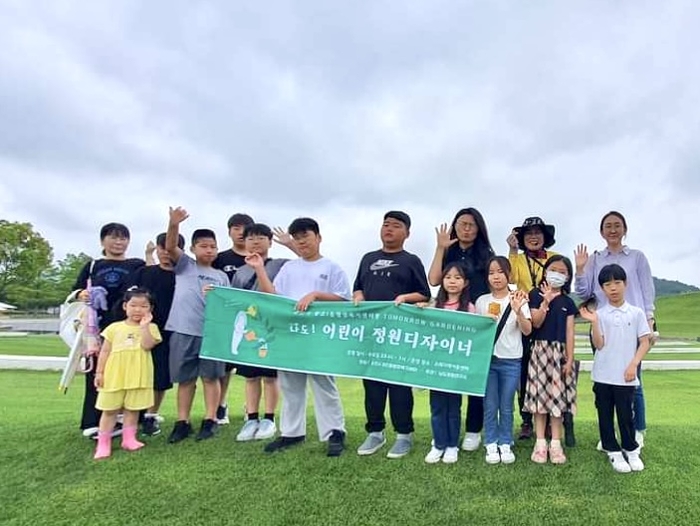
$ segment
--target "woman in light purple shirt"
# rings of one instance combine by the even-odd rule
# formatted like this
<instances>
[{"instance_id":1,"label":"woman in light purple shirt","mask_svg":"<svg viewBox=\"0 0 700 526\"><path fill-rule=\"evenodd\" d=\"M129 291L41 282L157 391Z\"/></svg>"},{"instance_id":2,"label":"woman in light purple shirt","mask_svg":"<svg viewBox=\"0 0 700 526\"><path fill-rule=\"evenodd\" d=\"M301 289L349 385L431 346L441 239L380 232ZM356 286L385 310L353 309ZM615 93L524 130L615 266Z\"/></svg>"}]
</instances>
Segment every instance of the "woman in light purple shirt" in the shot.
<instances>
[{"instance_id":1,"label":"woman in light purple shirt","mask_svg":"<svg viewBox=\"0 0 700 526\"><path fill-rule=\"evenodd\" d=\"M643 252L630 248L622 243L627 231L627 224L623 214L612 211L604 215L600 224L600 232L607 244L606 248L595 252L589 257L586 245L579 245L575 252L575 261L576 267L574 288L577 295L583 299L594 297L599 306L608 302L598 282L598 274L605 265L615 263L623 267L627 275L627 286L625 296L627 302L644 310L651 330L654 331L654 311L655 289L649 263ZM637 373L640 383L635 392L634 409L634 419L637 441L643 446L643 434L646 428L644 395L641 380L641 363Z\"/></svg>"}]
</instances>

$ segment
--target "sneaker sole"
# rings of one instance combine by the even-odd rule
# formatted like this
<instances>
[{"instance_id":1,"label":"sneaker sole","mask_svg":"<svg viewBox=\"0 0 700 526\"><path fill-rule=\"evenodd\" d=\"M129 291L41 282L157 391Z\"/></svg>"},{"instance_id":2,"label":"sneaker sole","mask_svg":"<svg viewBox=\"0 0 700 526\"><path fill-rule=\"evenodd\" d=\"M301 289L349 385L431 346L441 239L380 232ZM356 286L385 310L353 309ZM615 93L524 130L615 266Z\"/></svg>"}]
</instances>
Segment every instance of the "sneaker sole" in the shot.
<instances>
[{"instance_id":1,"label":"sneaker sole","mask_svg":"<svg viewBox=\"0 0 700 526\"><path fill-rule=\"evenodd\" d=\"M384 447L386 443L386 439L382 443L375 447L371 449L358 449L356 453L360 456L368 456L374 454Z\"/></svg>"},{"instance_id":2,"label":"sneaker sole","mask_svg":"<svg viewBox=\"0 0 700 526\"><path fill-rule=\"evenodd\" d=\"M495 465L501 463L500 457L499 459L485 459L485 462L490 465Z\"/></svg>"},{"instance_id":3,"label":"sneaker sole","mask_svg":"<svg viewBox=\"0 0 700 526\"><path fill-rule=\"evenodd\" d=\"M406 456L411 452L409 451L408 451L400 453L392 453L391 451L387 453L387 458L392 459L397 459L402 458Z\"/></svg>"},{"instance_id":4,"label":"sneaker sole","mask_svg":"<svg viewBox=\"0 0 700 526\"><path fill-rule=\"evenodd\" d=\"M270 433L262 434L256 433L253 438L253 440L264 440L272 438L276 435L276 431L274 431Z\"/></svg>"},{"instance_id":5,"label":"sneaker sole","mask_svg":"<svg viewBox=\"0 0 700 526\"><path fill-rule=\"evenodd\" d=\"M472 452L477 451L479 448L480 444L478 444L475 446L465 446L464 443L461 447L461 448L463 451Z\"/></svg>"},{"instance_id":6,"label":"sneaker sole","mask_svg":"<svg viewBox=\"0 0 700 526\"><path fill-rule=\"evenodd\" d=\"M237 436L236 439L237 442L245 442L252 441L256 438L254 434L253 436L245 437L243 437Z\"/></svg>"},{"instance_id":7,"label":"sneaker sole","mask_svg":"<svg viewBox=\"0 0 700 526\"><path fill-rule=\"evenodd\" d=\"M441 461L445 464L453 464L457 462L458 461L458 457L452 458L448 457L448 458L443 457Z\"/></svg>"}]
</instances>

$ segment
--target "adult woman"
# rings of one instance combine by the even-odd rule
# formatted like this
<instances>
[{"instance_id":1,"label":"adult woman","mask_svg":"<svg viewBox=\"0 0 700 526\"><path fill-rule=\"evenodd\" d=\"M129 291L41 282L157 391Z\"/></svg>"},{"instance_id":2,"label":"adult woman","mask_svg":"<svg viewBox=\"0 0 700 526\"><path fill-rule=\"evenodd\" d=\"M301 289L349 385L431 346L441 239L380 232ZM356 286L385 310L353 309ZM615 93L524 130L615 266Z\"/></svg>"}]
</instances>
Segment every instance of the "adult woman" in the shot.
<instances>
[{"instance_id":1,"label":"adult woman","mask_svg":"<svg viewBox=\"0 0 700 526\"><path fill-rule=\"evenodd\" d=\"M623 267L627 275L627 286L625 296L627 302L644 310L652 333L654 329L654 312L655 290L652 275L648 261L642 251L631 249L622 243L627 233L627 224L623 215L615 210L604 215L600 223L600 234L606 242L606 248L595 252L589 257L586 245L579 244L575 253L576 272L575 277L575 293L582 298L594 297L597 304L605 304L607 300L598 282L597 276L604 265L616 263ZM642 448L646 428L644 395L641 380L641 363L637 373L640 382L635 392L634 407L634 421L637 441Z\"/></svg>"},{"instance_id":2,"label":"adult woman","mask_svg":"<svg viewBox=\"0 0 700 526\"><path fill-rule=\"evenodd\" d=\"M125 225L118 223L108 223L101 228L100 236L103 258L87 263L81 271L74 286L74 290L80 290L79 299L86 301L88 297L87 288L89 278L93 287L101 286L106 290L107 310L99 312L99 327L101 331L113 322L123 318L123 311L114 307L119 305L130 279L137 270L145 265L144 260L136 258L127 258L126 253L130 239L130 232ZM95 408L97 393L94 383L94 370L84 375L86 379L85 394L82 411L81 428L85 436L94 437L97 433L101 412Z\"/></svg>"},{"instance_id":3,"label":"adult woman","mask_svg":"<svg viewBox=\"0 0 700 526\"><path fill-rule=\"evenodd\" d=\"M555 244L555 225L546 224L540 217L527 217L521 227L514 227L507 241L509 248L508 260L511 266L511 282L517 285L518 289L528 293L539 285L542 281L545 262L557 252L546 250ZM530 351L529 338L524 338L520 385L518 396L519 409L522 421L519 439L528 439L532 437L533 429L532 415L523 409ZM566 435L569 440L569 446L573 445L573 422L570 412L564 415Z\"/></svg>"},{"instance_id":4,"label":"adult woman","mask_svg":"<svg viewBox=\"0 0 700 526\"><path fill-rule=\"evenodd\" d=\"M480 296L489 292L487 277L487 267L489 259L494 255L489 239L486 225L482 215L477 209L471 207L458 210L448 231L446 223L436 228L437 244L435 252L428 274L428 280L431 286L439 286L445 265L458 261L463 268L469 283L469 295L472 302ZM483 397L469 396L468 400L465 426L467 431L461 448L468 451L475 451L479 446L481 440L480 433L483 427Z\"/></svg>"}]
</instances>

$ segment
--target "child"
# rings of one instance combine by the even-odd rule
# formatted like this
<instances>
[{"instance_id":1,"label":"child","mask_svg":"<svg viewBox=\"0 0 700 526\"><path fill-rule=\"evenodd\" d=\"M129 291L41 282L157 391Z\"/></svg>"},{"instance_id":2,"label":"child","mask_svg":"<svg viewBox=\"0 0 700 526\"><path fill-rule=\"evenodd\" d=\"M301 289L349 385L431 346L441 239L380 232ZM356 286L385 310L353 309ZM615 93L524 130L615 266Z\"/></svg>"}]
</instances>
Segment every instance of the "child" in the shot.
<instances>
[{"instance_id":1,"label":"child","mask_svg":"<svg viewBox=\"0 0 700 526\"><path fill-rule=\"evenodd\" d=\"M205 414L197 440L212 438L217 431L216 413L220 396L220 379L225 373L224 362L199 358L204 320L204 287L209 286L231 286L227 276L223 271L212 268L212 264L217 254L216 236L210 229L198 229L193 232L191 251L196 259L188 257L177 244L179 233L179 224L189 217L186 210L178 207L169 211L170 219L166 235L165 246L174 264L176 283L173 302L165 328L171 332L169 365L172 381L178 384L177 405L178 419L169 438L169 443L176 443L185 439L191 434L190 413L198 376L202 379L204 390Z\"/></svg>"},{"instance_id":2,"label":"child","mask_svg":"<svg viewBox=\"0 0 700 526\"><path fill-rule=\"evenodd\" d=\"M424 302L430 298L430 292L423 264L417 256L404 250L404 244L410 233L411 218L403 211L390 211L385 214L380 233L383 248L367 254L362 258L354 285L353 299L356 304L362 301L393 301L397 304ZM356 452L360 455L371 455L380 449L386 442L384 431L386 423L384 414L387 398L389 398L391 420L397 434L396 441L387 454L387 458L401 458L411 451L414 426L412 414L414 402L411 387L364 379L363 384L365 395L366 429L368 436Z\"/></svg>"},{"instance_id":3,"label":"child","mask_svg":"<svg viewBox=\"0 0 700 526\"><path fill-rule=\"evenodd\" d=\"M484 419L486 450L486 463L491 464L503 463L508 465L516 460L512 451L513 401L520 379L521 362L523 353L523 336L529 335L532 330L531 316L525 291L519 290L509 293L510 272L511 268L508 258L497 256L490 259L488 266L488 281L491 292L478 298L476 302L476 314L491 315L498 324L484 401Z\"/></svg>"},{"instance_id":4,"label":"child","mask_svg":"<svg viewBox=\"0 0 700 526\"><path fill-rule=\"evenodd\" d=\"M150 407L153 403L153 363L149 352L161 339L160 333L156 324L152 323L152 301L148 292L144 289L135 288L128 290L124 298L123 307L126 313L126 320L110 324L102 333L104 340L99 356L95 372L95 386L98 390L96 407L103 412L100 419L97 445L94 458L101 459L111 456L111 432L114 427L118 411L122 409L124 417L123 424L122 448L129 451L136 451L145 445L136 439L136 429L139 411Z\"/></svg>"},{"instance_id":5,"label":"child","mask_svg":"<svg viewBox=\"0 0 700 526\"><path fill-rule=\"evenodd\" d=\"M151 350L154 372L154 403L145 413L141 426L141 431L144 435L153 436L161 434L159 410L167 390L172 388L169 369L169 349L171 332L164 329L172 305L175 287L175 276L172 261L165 247L166 233L160 233L156 239L155 249L159 264L142 267L136 272L131 281L132 285L148 290L151 294L154 301L153 312L153 322L158 326L163 340ZM179 234L177 244L180 249L184 249L185 239Z\"/></svg>"},{"instance_id":6,"label":"child","mask_svg":"<svg viewBox=\"0 0 700 526\"><path fill-rule=\"evenodd\" d=\"M555 225L547 224L538 216L526 218L520 227L514 227L507 239L509 250L508 260L511 266L510 282L517 285L518 289L527 292L537 287L543 277L543 269L548 258L557 253L549 250L555 243ZM521 361L521 374L518 399L519 410L522 420L519 439L530 439L532 435L532 415L523 410L525 390L531 343L529 338L523 338L523 357ZM574 445L573 425L567 427L571 420L567 419L565 414L564 423L566 433L567 445Z\"/></svg>"},{"instance_id":7,"label":"child","mask_svg":"<svg viewBox=\"0 0 700 526\"><path fill-rule=\"evenodd\" d=\"M274 416L279 397L277 370L241 364L236 367L236 373L246 379L245 383L246 407L247 419L236 438L237 441L258 440L272 438L276 432L276 428ZM273 231L265 224L250 224L244 230L245 248L248 254L259 254L263 260L268 277L273 281L280 270L289 260L285 259L272 259L267 256L273 239ZM247 264L238 269L233 277L231 287L249 290L259 290L258 282L255 269ZM259 419L259 408L263 387L265 394L265 409L264 418Z\"/></svg>"},{"instance_id":8,"label":"child","mask_svg":"<svg viewBox=\"0 0 700 526\"><path fill-rule=\"evenodd\" d=\"M602 268L598 277L598 282L608 302L596 312L586 307L581 308L581 316L591 322L592 337L596 350L591 377L594 383L594 390L600 436L603 448L607 453L613 469L619 473L644 470L644 465L640 457L640 448L635 438L633 415L633 403L636 387L639 383L637 368L650 346L649 337L651 333L644 311L624 300L627 283L627 274L619 264L609 264ZM622 450L615 436L613 411L617 414Z\"/></svg>"},{"instance_id":9,"label":"child","mask_svg":"<svg viewBox=\"0 0 700 526\"><path fill-rule=\"evenodd\" d=\"M280 271L272 283L266 271L261 254L253 253L245 261L255 269L261 292L283 295L298 301L296 309L304 312L313 301L347 301L350 295L348 278L340 266L324 257L320 253L321 236L318 223L310 218L298 218L293 221L288 229L295 242L295 249L301 258L288 262ZM269 453L286 449L304 441L306 430L306 387L309 380L314 394L314 403L319 439L328 441L328 456L339 456L345 448L345 423L340 396L332 376L283 371L278 371L283 400L280 427L281 436L265 446L265 451Z\"/></svg>"},{"instance_id":10,"label":"child","mask_svg":"<svg viewBox=\"0 0 700 526\"><path fill-rule=\"evenodd\" d=\"M461 394L430 390L431 425L433 436L432 446L424 461L429 464L438 463L441 459L445 463L455 463L458 459L462 396ZM435 303L436 308L466 312L474 312L474 306L470 301L468 282L463 266L456 262L448 264L445 268ZM423 307L427 305L419 302L418 306Z\"/></svg>"},{"instance_id":11,"label":"child","mask_svg":"<svg viewBox=\"0 0 700 526\"><path fill-rule=\"evenodd\" d=\"M235 213L228 220L227 224L229 237L232 243L232 248L221 252L217 256L212 265L213 268L224 271L228 277L229 281L232 281L238 269L242 268L245 264L245 258L247 254L245 246L244 231L247 226L254 224L253 218L245 213ZM225 363L225 374L220 381L220 399L217 408L216 416L218 425L226 425L230 423L228 411L227 396L231 373L236 366L230 363Z\"/></svg>"},{"instance_id":12,"label":"child","mask_svg":"<svg viewBox=\"0 0 700 526\"><path fill-rule=\"evenodd\" d=\"M530 304L533 326L531 358L529 364L524 408L535 416L536 442L530 459L536 463L547 463L547 455L553 464L562 464L567 461L561 443L562 419L565 412L575 413L576 386L574 372L574 318L577 312L576 306L569 296L571 282L573 273L571 263L567 257L556 255L549 258L545 264L544 277L539 289L530 292ZM545 433L547 414L551 417L551 443L548 448Z\"/></svg>"},{"instance_id":13,"label":"child","mask_svg":"<svg viewBox=\"0 0 700 526\"><path fill-rule=\"evenodd\" d=\"M144 266L144 260L136 258L127 258L126 254L130 240L130 233L128 228L120 223L108 223L100 229L100 239L103 257L94 261L94 267L90 261L83 267L72 290L81 290L77 299L88 301L88 280L93 287L103 286L107 292L107 301L106 310L99 312L99 329L103 330L113 322L120 318L114 307L119 305L128 286L129 278L138 269ZM84 401L82 410L81 427L84 436L96 438L100 419L100 413L95 406L97 394L94 384L94 369L85 375L86 380Z\"/></svg>"}]
</instances>

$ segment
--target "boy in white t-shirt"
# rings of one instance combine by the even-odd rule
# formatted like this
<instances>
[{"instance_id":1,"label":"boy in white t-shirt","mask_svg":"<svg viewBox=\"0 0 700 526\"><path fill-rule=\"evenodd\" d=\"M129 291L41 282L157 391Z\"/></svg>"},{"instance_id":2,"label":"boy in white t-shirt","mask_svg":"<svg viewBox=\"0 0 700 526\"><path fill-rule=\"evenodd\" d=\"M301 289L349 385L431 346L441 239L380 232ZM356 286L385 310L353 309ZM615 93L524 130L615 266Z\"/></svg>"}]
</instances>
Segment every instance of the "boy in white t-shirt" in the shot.
<instances>
[{"instance_id":1,"label":"boy in white t-shirt","mask_svg":"<svg viewBox=\"0 0 700 526\"><path fill-rule=\"evenodd\" d=\"M635 371L650 347L650 332L645 313L639 308L631 305L625 301L627 274L619 264L611 264L603 267L598 275L598 281L609 302L596 312L584 306L580 310L581 317L591 322L593 343L596 349L591 377L594 383L594 390L602 448L606 451L614 470L619 473L644 470L644 465L640 457L640 449L635 437L632 407L636 385L640 384ZM614 427L614 412L617 413L622 449L616 438Z\"/></svg>"},{"instance_id":2,"label":"boy in white t-shirt","mask_svg":"<svg viewBox=\"0 0 700 526\"><path fill-rule=\"evenodd\" d=\"M346 301L351 297L348 277L340 266L320 254L321 237L318 223L310 218L297 218L291 224L288 230L293 239L296 252L301 258L285 263L272 283L267 274L262 257L258 253L246 257L246 263L255 269L260 291L285 296L297 301L297 309L304 312L313 301ZM304 442L306 430L306 382L310 380L314 396L315 414L320 441L328 441L328 456L339 456L345 448L345 423L340 396L332 376L283 371L278 371L278 377L283 398L280 422L280 436L265 446L265 451L271 453Z\"/></svg>"}]
</instances>

